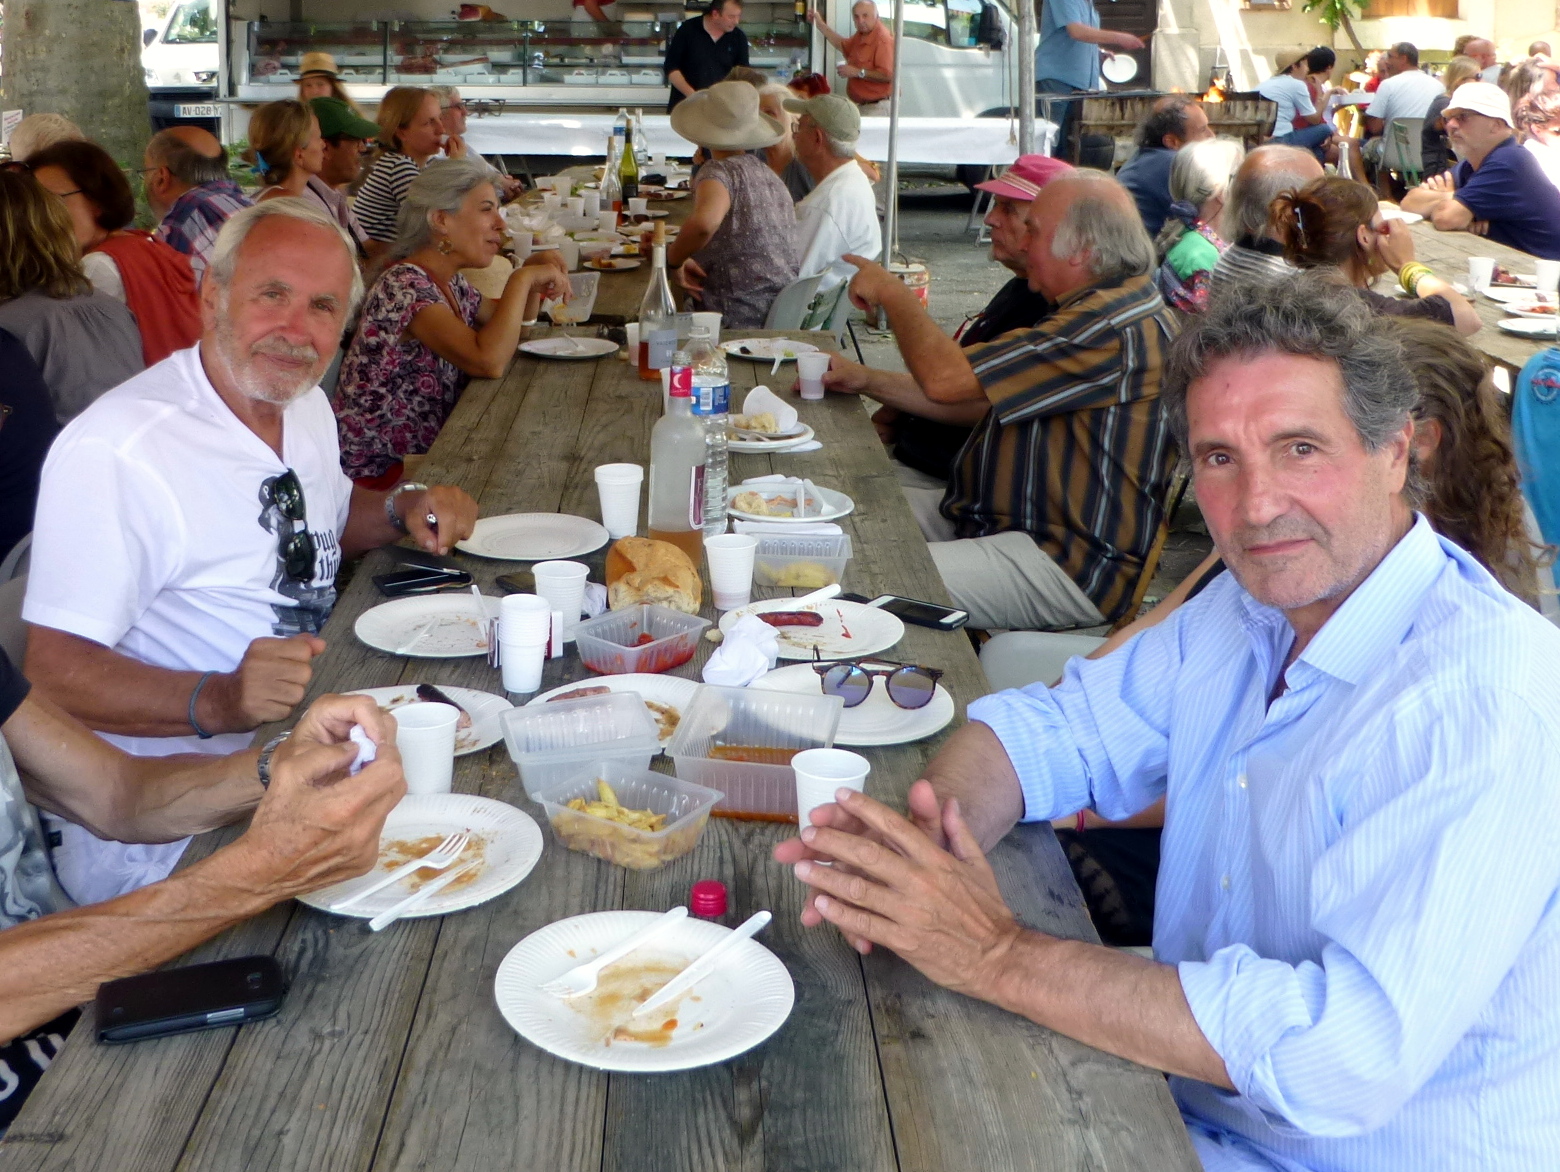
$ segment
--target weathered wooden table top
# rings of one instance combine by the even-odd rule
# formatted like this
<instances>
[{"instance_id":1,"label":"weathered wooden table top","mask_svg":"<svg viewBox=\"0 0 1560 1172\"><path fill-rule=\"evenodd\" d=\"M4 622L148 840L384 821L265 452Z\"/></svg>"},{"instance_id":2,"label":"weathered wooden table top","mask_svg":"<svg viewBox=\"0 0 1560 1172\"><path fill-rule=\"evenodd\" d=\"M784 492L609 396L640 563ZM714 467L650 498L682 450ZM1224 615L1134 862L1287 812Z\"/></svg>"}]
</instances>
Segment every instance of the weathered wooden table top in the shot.
<instances>
[{"instance_id":1,"label":"weathered wooden table top","mask_svg":"<svg viewBox=\"0 0 1560 1172\"><path fill-rule=\"evenodd\" d=\"M1525 274L1534 273L1534 257L1468 232L1442 232L1425 220L1409 226L1414 240L1416 259L1430 266L1440 278L1468 287L1468 258L1473 257L1493 257L1504 269ZM1469 293L1469 299L1483 323L1483 328L1467 340L1477 349L1496 362L1518 369L1532 356L1555 341L1519 337L1499 329L1497 323L1507 318L1503 305L1479 294ZM1396 286L1396 279L1388 276L1376 287L1385 293Z\"/></svg>"}]
</instances>

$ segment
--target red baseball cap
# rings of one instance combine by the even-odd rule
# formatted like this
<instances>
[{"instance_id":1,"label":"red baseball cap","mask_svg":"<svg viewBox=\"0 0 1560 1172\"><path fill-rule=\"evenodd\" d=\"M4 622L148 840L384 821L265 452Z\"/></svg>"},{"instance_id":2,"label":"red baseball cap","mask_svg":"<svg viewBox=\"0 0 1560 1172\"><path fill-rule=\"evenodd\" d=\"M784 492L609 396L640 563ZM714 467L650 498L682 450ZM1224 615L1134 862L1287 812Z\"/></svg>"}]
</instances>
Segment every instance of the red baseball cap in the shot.
<instances>
[{"instance_id":1,"label":"red baseball cap","mask_svg":"<svg viewBox=\"0 0 1560 1172\"><path fill-rule=\"evenodd\" d=\"M998 177L975 185L977 190L986 191L999 197L1028 202L1050 181L1075 169L1062 160L1043 155L1031 154L1021 156Z\"/></svg>"}]
</instances>

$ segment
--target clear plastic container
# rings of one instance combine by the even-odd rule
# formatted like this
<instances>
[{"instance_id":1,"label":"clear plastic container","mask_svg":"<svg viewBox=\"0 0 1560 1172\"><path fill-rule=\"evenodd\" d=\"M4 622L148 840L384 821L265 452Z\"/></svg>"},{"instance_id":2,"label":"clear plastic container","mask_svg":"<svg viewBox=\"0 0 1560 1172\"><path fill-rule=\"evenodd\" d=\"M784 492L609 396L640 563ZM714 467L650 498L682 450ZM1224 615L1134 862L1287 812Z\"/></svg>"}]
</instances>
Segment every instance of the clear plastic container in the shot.
<instances>
[{"instance_id":1,"label":"clear plastic container","mask_svg":"<svg viewBox=\"0 0 1560 1172\"><path fill-rule=\"evenodd\" d=\"M649 605L639 605L609 612L579 624L576 635L577 648L583 663L593 671L603 674L658 673L682 665L694 656L702 632L712 624L709 620L664 607ZM637 641L647 633L653 638L642 644Z\"/></svg>"},{"instance_id":2,"label":"clear plastic container","mask_svg":"<svg viewBox=\"0 0 1560 1172\"><path fill-rule=\"evenodd\" d=\"M840 697L770 691L759 688L728 688L705 684L685 710L666 752L673 757L678 778L722 792L726 796L716 808L719 813L776 821L796 821L797 806L794 772L788 763L791 756L804 749L831 747L844 706Z\"/></svg>"},{"instance_id":3,"label":"clear plastic container","mask_svg":"<svg viewBox=\"0 0 1560 1172\"><path fill-rule=\"evenodd\" d=\"M619 762L597 760L567 779L530 795L543 806L555 834L565 846L632 870L651 870L692 851L703 831L711 810L722 796L719 792L663 774L625 766ZM667 815L667 821L660 831L650 832L567 807L569 801L578 797L588 802L598 800L597 779L608 782L622 807Z\"/></svg>"},{"instance_id":4,"label":"clear plastic container","mask_svg":"<svg viewBox=\"0 0 1560 1172\"><path fill-rule=\"evenodd\" d=\"M790 537L775 535L759 535L755 558L754 581L761 586L815 589L841 582L853 551L849 534Z\"/></svg>"},{"instance_id":5,"label":"clear plastic container","mask_svg":"<svg viewBox=\"0 0 1560 1172\"><path fill-rule=\"evenodd\" d=\"M631 692L614 693L516 708L502 714L500 722L507 747L528 796L533 797L542 788L574 777L589 761L611 762L625 768L645 770L659 748L659 734L639 694Z\"/></svg>"}]
</instances>

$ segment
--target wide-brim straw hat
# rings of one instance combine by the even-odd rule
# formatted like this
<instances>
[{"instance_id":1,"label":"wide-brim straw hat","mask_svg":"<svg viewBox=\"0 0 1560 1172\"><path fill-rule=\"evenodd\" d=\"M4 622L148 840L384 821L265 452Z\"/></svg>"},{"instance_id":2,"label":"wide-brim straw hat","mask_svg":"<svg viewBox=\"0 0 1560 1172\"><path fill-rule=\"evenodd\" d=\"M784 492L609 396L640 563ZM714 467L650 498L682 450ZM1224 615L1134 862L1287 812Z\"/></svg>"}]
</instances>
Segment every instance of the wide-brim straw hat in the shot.
<instances>
[{"instance_id":1,"label":"wide-brim straw hat","mask_svg":"<svg viewBox=\"0 0 1560 1172\"><path fill-rule=\"evenodd\" d=\"M325 74L335 78L340 73L332 55L326 52L318 51L311 51L303 54L300 60L299 69L299 78L312 74Z\"/></svg>"},{"instance_id":2,"label":"wide-brim straw hat","mask_svg":"<svg viewBox=\"0 0 1560 1172\"><path fill-rule=\"evenodd\" d=\"M775 145L785 137L786 129L781 122L760 112L758 90L746 82L720 82L683 100L671 111L670 122L673 131L694 144L711 150L751 150Z\"/></svg>"}]
</instances>

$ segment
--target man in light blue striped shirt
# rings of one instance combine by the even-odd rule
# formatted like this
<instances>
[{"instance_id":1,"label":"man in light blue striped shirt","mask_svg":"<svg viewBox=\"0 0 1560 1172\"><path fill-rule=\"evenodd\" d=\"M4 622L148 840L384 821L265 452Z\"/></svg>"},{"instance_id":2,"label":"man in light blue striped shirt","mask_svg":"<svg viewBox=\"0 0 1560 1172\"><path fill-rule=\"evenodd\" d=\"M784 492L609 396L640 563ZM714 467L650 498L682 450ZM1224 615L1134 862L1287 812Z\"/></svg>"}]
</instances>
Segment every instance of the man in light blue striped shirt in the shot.
<instances>
[{"instance_id":1,"label":"man in light blue striped shirt","mask_svg":"<svg viewBox=\"0 0 1560 1172\"><path fill-rule=\"evenodd\" d=\"M1560 634L1410 510L1413 389L1393 340L1374 329L1364 306L1312 274L1217 301L1178 342L1164 405L1193 467L1198 500L1230 575L1101 661L1073 660L1062 683L985 697L911 791L909 820L855 795L776 853L816 889L805 922L832 921L860 947L885 944L932 978L1108 1051L1166 1070L1204 1168L1362 1172L1555 1168L1560 1150L1560 715L1554 698ZM1119 819L1168 797L1154 931L1156 962L1023 929L1005 909L982 853L1018 820L1044 820L1086 806ZM806 861L816 853L849 865L831 870Z\"/></svg>"}]
</instances>

